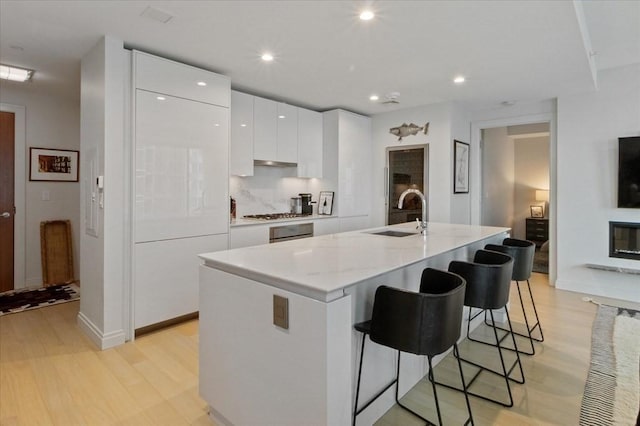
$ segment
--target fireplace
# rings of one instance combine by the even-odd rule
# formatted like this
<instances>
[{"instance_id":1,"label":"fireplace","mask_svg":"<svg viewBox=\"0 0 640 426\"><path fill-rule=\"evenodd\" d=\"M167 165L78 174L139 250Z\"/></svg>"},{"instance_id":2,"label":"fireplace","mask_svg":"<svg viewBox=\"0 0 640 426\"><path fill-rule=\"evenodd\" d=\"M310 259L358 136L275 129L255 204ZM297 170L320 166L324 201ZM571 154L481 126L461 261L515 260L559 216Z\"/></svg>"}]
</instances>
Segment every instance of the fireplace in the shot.
<instances>
[{"instance_id":1,"label":"fireplace","mask_svg":"<svg viewBox=\"0 0 640 426\"><path fill-rule=\"evenodd\" d=\"M609 257L623 258L636 260L640 260L640 223L618 222L609 222L610 226L610 248Z\"/></svg>"}]
</instances>

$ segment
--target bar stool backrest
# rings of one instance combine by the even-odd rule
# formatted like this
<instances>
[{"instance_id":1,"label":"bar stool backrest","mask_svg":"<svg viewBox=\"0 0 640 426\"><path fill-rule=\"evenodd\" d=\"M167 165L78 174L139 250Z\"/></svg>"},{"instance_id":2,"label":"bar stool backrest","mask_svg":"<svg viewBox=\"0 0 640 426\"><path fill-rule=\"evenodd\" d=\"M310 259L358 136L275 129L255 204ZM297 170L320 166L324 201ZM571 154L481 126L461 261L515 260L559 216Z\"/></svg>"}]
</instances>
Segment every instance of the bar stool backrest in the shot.
<instances>
[{"instance_id":1,"label":"bar stool backrest","mask_svg":"<svg viewBox=\"0 0 640 426\"><path fill-rule=\"evenodd\" d=\"M486 309L500 309L508 303L511 278L514 262L512 257L499 252L484 250L477 250L473 262L453 261L449 264L449 271L462 276L467 282L464 306Z\"/></svg>"},{"instance_id":2,"label":"bar stool backrest","mask_svg":"<svg viewBox=\"0 0 640 426\"><path fill-rule=\"evenodd\" d=\"M533 267L535 252L535 243L525 240L507 238L503 240L502 245L489 244L485 246L486 250L498 251L507 254L514 258L514 263L512 276L512 280L517 281L525 281L529 279L531 275Z\"/></svg>"},{"instance_id":3,"label":"bar stool backrest","mask_svg":"<svg viewBox=\"0 0 640 426\"><path fill-rule=\"evenodd\" d=\"M465 287L465 281L460 277L443 271L423 273L422 286L428 291L433 287L434 293L419 293L381 285L376 291L371 322L370 339L376 343L402 351L419 355L433 356L442 353L452 346L460 336ZM447 279L440 282L443 277Z\"/></svg>"}]
</instances>

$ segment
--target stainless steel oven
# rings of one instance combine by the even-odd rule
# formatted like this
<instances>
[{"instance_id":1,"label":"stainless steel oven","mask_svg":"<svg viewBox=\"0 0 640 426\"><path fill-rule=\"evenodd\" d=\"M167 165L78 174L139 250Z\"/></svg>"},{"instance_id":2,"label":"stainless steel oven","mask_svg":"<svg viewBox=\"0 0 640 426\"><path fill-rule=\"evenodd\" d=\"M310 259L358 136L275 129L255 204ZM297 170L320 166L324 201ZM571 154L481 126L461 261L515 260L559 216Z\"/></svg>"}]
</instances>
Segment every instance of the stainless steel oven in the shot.
<instances>
[{"instance_id":1,"label":"stainless steel oven","mask_svg":"<svg viewBox=\"0 0 640 426\"><path fill-rule=\"evenodd\" d=\"M312 237L314 232L313 223L303 223L299 224L291 224L279 226L274 226L270 227L269 238L269 242L272 243L290 240Z\"/></svg>"}]
</instances>

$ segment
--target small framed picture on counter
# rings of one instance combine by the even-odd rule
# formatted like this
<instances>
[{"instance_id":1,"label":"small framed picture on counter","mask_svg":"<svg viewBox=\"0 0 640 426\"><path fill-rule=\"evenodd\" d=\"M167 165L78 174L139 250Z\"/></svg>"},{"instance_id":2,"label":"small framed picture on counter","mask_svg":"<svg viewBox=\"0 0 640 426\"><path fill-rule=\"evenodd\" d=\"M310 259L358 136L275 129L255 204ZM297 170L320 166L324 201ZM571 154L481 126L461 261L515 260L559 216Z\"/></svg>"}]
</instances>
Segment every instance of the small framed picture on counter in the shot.
<instances>
[{"instance_id":1,"label":"small framed picture on counter","mask_svg":"<svg viewBox=\"0 0 640 426\"><path fill-rule=\"evenodd\" d=\"M318 204L318 215L330 215L332 214L334 191L321 191L320 194Z\"/></svg>"},{"instance_id":2,"label":"small framed picture on counter","mask_svg":"<svg viewBox=\"0 0 640 426\"><path fill-rule=\"evenodd\" d=\"M544 213L543 206L537 205L531 205L530 207L531 213L531 217L534 218L542 218L544 217Z\"/></svg>"}]
</instances>

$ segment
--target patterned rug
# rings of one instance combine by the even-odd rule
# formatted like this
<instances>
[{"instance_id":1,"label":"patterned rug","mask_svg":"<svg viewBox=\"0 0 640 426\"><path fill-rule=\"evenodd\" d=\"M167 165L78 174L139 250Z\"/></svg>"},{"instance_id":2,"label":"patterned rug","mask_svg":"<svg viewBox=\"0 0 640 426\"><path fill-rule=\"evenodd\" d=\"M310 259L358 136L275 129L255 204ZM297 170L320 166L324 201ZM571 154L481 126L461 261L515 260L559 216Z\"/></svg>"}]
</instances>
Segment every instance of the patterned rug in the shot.
<instances>
[{"instance_id":1,"label":"patterned rug","mask_svg":"<svg viewBox=\"0 0 640 426\"><path fill-rule=\"evenodd\" d=\"M549 252L538 249L536 249L534 257L534 262L532 271L535 272L547 274L549 273Z\"/></svg>"},{"instance_id":2,"label":"patterned rug","mask_svg":"<svg viewBox=\"0 0 640 426\"><path fill-rule=\"evenodd\" d=\"M79 299L80 295L79 287L74 284L67 284L33 289L22 289L0 294L0 316L24 311L66 302Z\"/></svg>"},{"instance_id":3,"label":"patterned rug","mask_svg":"<svg viewBox=\"0 0 640 426\"><path fill-rule=\"evenodd\" d=\"M592 340L591 362L580 413L580 425L629 425L638 424L640 409L640 312L629 309L600 305L593 325Z\"/></svg>"}]
</instances>

